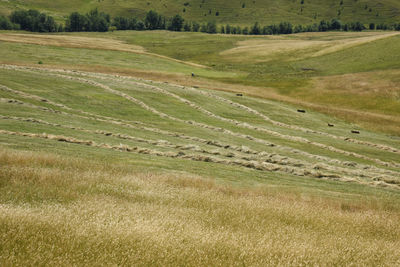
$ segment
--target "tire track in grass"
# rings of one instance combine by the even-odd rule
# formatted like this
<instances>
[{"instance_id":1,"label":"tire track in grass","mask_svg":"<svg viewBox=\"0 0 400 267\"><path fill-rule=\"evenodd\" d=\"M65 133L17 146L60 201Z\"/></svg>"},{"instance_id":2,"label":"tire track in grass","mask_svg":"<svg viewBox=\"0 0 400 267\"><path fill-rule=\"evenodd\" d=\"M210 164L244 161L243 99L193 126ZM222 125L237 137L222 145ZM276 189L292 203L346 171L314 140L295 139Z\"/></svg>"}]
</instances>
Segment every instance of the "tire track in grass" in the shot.
<instances>
[{"instance_id":1,"label":"tire track in grass","mask_svg":"<svg viewBox=\"0 0 400 267\"><path fill-rule=\"evenodd\" d=\"M219 151L208 151L197 146L181 144L176 144L163 140L153 140L140 138L118 133L113 133L109 131L99 130L90 130L74 126L51 123L40 119L11 116L6 116L0 115L0 119L9 120L13 120L32 123L36 123L56 127L66 128L92 134L98 134L125 140L130 140L160 147L176 149L184 151L192 151L212 155L232 158L248 161L248 162L255 161L261 164L265 162L275 165L277 167L288 166L293 167L290 173L297 173L298 176L306 176L307 172L304 170L309 170L328 171L332 173L328 175L337 174L339 179L343 175L350 177L354 177L354 174L358 179L381 180L392 180L396 177L388 176L376 176L379 174L367 172L360 173L360 171L347 168L332 167L324 164L311 164L307 162L286 157L277 158L270 154L266 153L263 157L251 158L243 154L233 153L224 154ZM328 176L324 174L320 174L323 176Z\"/></svg>"},{"instance_id":2,"label":"tire track in grass","mask_svg":"<svg viewBox=\"0 0 400 267\"><path fill-rule=\"evenodd\" d=\"M287 147L272 144L262 139L256 138L251 136L233 132L225 129L191 121L186 121L179 119L158 111L150 107L145 103L117 90L112 89L109 87L100 83L90 80L78 77L74 77L58 74L59 72L63 72L63 70L53 70L23 67L19 68L16 69L22 69L30 71L35 70L43 71L57 77L79 81L90 84L94 86L97 86L106 90L117 94L133 102L138 104L142 107L150 111L153 111L161 116L165 118L170 118L176 121L192 124L201 127L243 138L257 142L269 146L275 146L284 151L303 155L308 156L315 159L328 161L329 162L345 166L350 164L352 165L357 163L351 163L346 162L344 163L339 160L317 155L311 154L307 152ZM372 159L352 152L344 151L347 155L351 156L352 154L356 155L360 158L374 162L389 167L392 164L385 162L383 162L377 159ZM67 71L75 75L81 73L74 71ZM364 169L376 168L371 166L366 166Z\"/></svg>"}]
</instances>

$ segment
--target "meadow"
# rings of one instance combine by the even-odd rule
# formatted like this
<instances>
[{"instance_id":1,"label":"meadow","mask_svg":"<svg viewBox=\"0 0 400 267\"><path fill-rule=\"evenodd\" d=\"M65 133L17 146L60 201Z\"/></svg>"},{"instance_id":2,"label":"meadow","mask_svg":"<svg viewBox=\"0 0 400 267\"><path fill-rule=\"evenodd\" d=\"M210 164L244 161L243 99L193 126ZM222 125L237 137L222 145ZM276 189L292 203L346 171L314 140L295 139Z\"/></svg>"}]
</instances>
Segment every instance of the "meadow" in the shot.
<instances>
[{"instance_id":1,"label":"meadow","mask_svg":"<svg viewBox=\"0 0 400 267\"><path fill-rule=\"evenodd\" d=\"M168 266L251 265L342 265L395 266L400 264L400 156L398 85L398 34L385 32L306 34L275 37L220 36L195 33L145 32L127 32L58 34L54 35L0 32L0 266L45 265L164 265Z\"/></svg>"}]
</instances>

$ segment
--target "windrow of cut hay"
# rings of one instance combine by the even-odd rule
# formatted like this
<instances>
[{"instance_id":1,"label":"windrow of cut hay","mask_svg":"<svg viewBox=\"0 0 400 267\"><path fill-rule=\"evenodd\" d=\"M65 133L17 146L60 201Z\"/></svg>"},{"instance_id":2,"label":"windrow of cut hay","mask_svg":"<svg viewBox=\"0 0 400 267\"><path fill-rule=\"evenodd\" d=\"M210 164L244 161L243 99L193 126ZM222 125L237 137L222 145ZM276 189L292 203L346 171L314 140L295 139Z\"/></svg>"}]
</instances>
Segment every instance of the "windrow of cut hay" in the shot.
<instances>
[{"instance_id":1,"label":"windrow of cut hay","mask_svg":"<svg viewBox=\"0 0 400 267\"><path fill-rule=\"evenodd\" d=\"M330 133L318 131L308 128L295 125L291 125L278 121L274 120L262 113L254 109L247 106L209 92L192 87L187 87L169 83L170 86L181 89L189 90L206 96L228 104L246 111L257 116L270 123L277 126L307 133L316 134L361 145L372 147L381 150L400 154L400 150L396 148L387 145L375 143L348 137L335 135ZM129 83L148 88L154 89L176 98L196 109L200 110L204 113L211 115L210 112L203 109L200 109L187 100L159 87L147 84L145 82L153 84L162 84L154 81L140 79L140 78L127 77L118 75L104 74L100 74L85 72L79 72L65 71L70 74L75 74L79 73L79 75L89 77L118 81L129 82ZM143 82L132 81L131 79L142 81Z\"/></svg>"},{"instance_id":2,"label":"windrow of cut hay","mask_svg":"<svg viewBox=\"0 0 400 267\"><path fill-rule=\"evenodd\" d=\"M42 97L41 97L23 92L4 86L0 86L0 90L5 90L29 99L38 100L47 104L66 109L68 111L88 115L86 116L66 112L24 102L16 99L0 98L3 103L9 103L28 106L27 107L49 112L62 114L68 116L108 123L133 129L138 129L169 136L176 137L187 140L202 143L208 145L215 146L220 148L229 149L249 154L259 154L260 152L250 149L247 147L223 143L216 140L209 140L195 136L191 136L177 132L173 132L157 128L146 126L141 122L123 120L116 118L108 117L88 112L78 109L69 107L63 104L60 104Z\"/></svg>"},{"instance_id":3,"label":"windrow of cut hay","mask_svg":"<svg viewBox=\"0 0 400 267\"><path fill-rule=\"evenodd\" d=\"M309 139L297 136L292 136L283 134L260 127L253 126L247 123L243 123L236 120L225 118L214 114L200 107L193 103L174 94L155 86L147 85L150 88L160 90L160 92L166 92L194 108L206 114L211 117L231 123L238 126L258 131L287 140L313 145L322 149L325 149L333 152L366 160L371 161L384 166L398 168L400 164L392 162L388 162L378 159L365 156L358 153L348 151L331 146L308 140ZM167 118L172 120L190 124L207 129L221 132L239 137L244 138L265 144L274 146L274 144L265 142L265 140L242 134L219 127L212 126L207 124L197 122L192 120L186 121L161 112L153 108L141 101L120 91L112 89L108 86L91 80L77 77L58 75L60 77L71 79L91 84L91 85L96 86L123 97L128 100L131 101L145 109L163 118ZM70 74L82 74L88 76L88 74L76 71L50 70L41 68L21 67L17 67L17 68L47 71L55 73L60 72L66 72ZM375 148L383 148L383 145L376 144ZM367 141L364 145L368 145ZM389 148L383 150L388 150Z\"/></svg>"},{"instance_id":4,"label":"windrow of cut hay","mask_svg":"<svg viewBox=\"0 0 400 267\"><path fill-rule=\"evenodd\" d=\"M365 169L370 169L370 167L366 167ZM344 165L348 165L348 163L344 163ZM306 152L302 152L300 153L304 153ZM372 167L373 169L375 168L373 167ZM379 172L381 172L380 170ZM251 139L251 138L250 137L250 139ZM297 152L297 151L296 150L296 152ZM386 170L386 172L387 172L387 171Z\"/></svg>"},{"instance_id":5,"label":"windrow of cut hay","mask_svg":"<svg viewBox=\"0 0 400 267\"><path fill-rule=\"evenodd\" d=\"M381 165L389 167L400 167L400 164L383 161L379 159L369 157L353 152L351 152L336 148L332 146L308 140L307 138L282 134L265 128L260 126L255 126L232 119L225 118L208 111L186 99L183 98L156 86L146 85L148 88L155 89L165 94L173 97L187 104L193 108L202 112L211 117L234 124L234 125L269 134L269 135L296 142L300 142L316 146L333 152L374 162ZM192 121L187 121L168 115L153 108L141 101L117 90L112 89L108 86L91 80L76 77L66 76L77 80L92 84L92 85L97 86L121 96L139 105L145 109L158 115L163 118L167 118L176 121L192 124L204 128L209 129L252 140L262 140L249 135L245 135L222 128L209 125L191 120ZM275 145L271 143L268 145ZM266 142L264 140L260 142Z\"/></svg>"},{"instance_id":6,"label":"windrow of cut hay","mask_svg":"<svg viewBox=\"0 0 400 267\"><path fill-rule=\"evenodd\" d=\"M163 140L153 140L140 138L118 133L113 133L109 131L99 130L89 130L78 127L47 122L43 120L31 118L26 118L11 116L4 116L0 115L0 119L21 121L26 122L43 124L55 127L60 127L93 134L99 134L125 140L132 140L138 142L160 147L175 149L183 151L192 151L204 154L227 157L233 160L244 160L252 163L256 162L260 164L264 162L273 164L277 166L289 166L306 170L329 171L338 174L339 176L344 175L352 178L353 181L357 180L362 182L363 180L378 181L395 181L391 183L396 183L396 176L388 174L384 175L372 171L368 171L357 169L335 167L321 163L317 164L312 164L302 160L298 160L269 153L263 152L255 156L232 152L226 152L215 150L210 151L202 148L196 145L176 144ZM332 175L331 178L339 178ZM324 177L328 177L326 175L320 174ZM281 168L277 168L278 172ZM296 173L301 174L301 172L297 172Z\"/></svg>"},{"instance_id":7,"label":"windrow of cut hay","mask_svg":"<svg viewBox=\"0 0 400 267\"><path fill-rule=\"evenodd\" d=\"M302 168L298 168L286 166L282 166L266 162L248 161L236 159L237 160L223 159L213 156L208 156L188 154L181 151L177 152L165 152L152 149L135 146L130 146L122 144L116 145L112 145L105 143L97 143L91 140L86 140L78 139L73 137L43 133L39 134L31 133L0 130L0 134L46 139L75 144L121 151L128 152L132 152L157 156L187 159L191 160L230 165L234 165L263 171L268 171L288 173L293 175L329 179L334 179L346 181L353 181L353 178L342 176L336 174L312 170L306 170Z\"/></svg>"}]
</instances>

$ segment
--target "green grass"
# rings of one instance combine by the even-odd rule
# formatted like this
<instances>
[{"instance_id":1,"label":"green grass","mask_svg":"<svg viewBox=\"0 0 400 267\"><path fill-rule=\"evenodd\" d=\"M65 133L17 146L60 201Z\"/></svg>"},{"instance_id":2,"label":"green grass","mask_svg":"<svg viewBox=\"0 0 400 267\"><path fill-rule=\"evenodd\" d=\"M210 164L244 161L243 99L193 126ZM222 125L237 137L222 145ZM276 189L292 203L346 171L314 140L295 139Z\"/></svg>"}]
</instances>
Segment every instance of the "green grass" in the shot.
<instances>
[{"instance_id":1,"label":"green grass","mask_svg":"<svg viewBox=\"0 0 400 267\"><path fill-rule=\"evenodd\" d=\"M1 1L2 14L6 14L16 9L34 8L55 15L58 20L64 20L65 16L74 11L87 12L96 7L115 16L120 15L128 16L133 15L143 19L146 12L152 9L166 16L171 17L176 14L180 14L188 21L204 22L214 20L222 24L230 23L236 25L250 26L257 21L264 24L278 23L282 21L289 21L295 24L310 24L325 19L338 18L345 22L360 21L364 23L375 22L397 22L399 15L399 3L394 0L387 0L377 3L371 0L349 1L343 1L343 5L340 5L340 1L334 0L306 1L302 5L300 1L283 0L253 1L210 1L194 0L188 1L184 0L176 1L165 0L159 1L113 1L109 0L97 1L70 1L60 0L49 2L44 0L34 1L20 0L16 1ZM184 3L189 3L185 7ZM216 17L216 12L220 13Z\"/></svg>"},{"instance_id":2,"label":"green grass","mask_svg":"<svg viewBox=\"0 0 400 267\"><path fill-rule=\"evenodd\" d=\"M36 64L42 60L41 66L124 74L163 81L176 82L188 85L198 85L220 90L245 92L250 95L287 101L315 109L370 129L398 135L399 131L398 77L399 61L398 41L400 37L387 32L343 33L309 33L287 36L248 37L242 36L212 35L197 33L180 33L160 31L137 32L133 31L121 31L112 33L79 33L49 36L37 35L24 35L19 43L1 42L1 62L15 64ZM86 48L76 48L76 41L54 44L45 38L68 38L68 36L85 39ZM118 42L124 43L124 49L140 46L148 52L142 53L118 51ZM7 40L13 35L5 35L3 40ZM105 42L104 46L98 46L98 42ZM190 63L196 63L207 67L196 66ZM189 77L192 72L196 74L195 78ZM38 44L28 44L24 42L32 42Z\"/></svg>"},{"instance_id":3,"label":"green grass","mask_svg":"<svg viewBox=\"0 0 400 267\"><path fill-rule=\"evenodd\" d=\"M40 60L45 64L51 65L80 66L84 67L101 68L118 69L122 70L133 69L144 71L156 71L162 73L177 74L183 74L189 76L192 71L206 77L224 76L228 77L233 75L227 73L223 73L205 69L188 66L184 64L171 62L170 60L158 58L146 55L124 52L107 51L90 49L79 49L49 46L44 46L24 44L15 44L3 42L1 44L2 58L3 62L27 63L34 64ZM32 53L33 50L38 52Z\"/></svg>"}]
</instances>

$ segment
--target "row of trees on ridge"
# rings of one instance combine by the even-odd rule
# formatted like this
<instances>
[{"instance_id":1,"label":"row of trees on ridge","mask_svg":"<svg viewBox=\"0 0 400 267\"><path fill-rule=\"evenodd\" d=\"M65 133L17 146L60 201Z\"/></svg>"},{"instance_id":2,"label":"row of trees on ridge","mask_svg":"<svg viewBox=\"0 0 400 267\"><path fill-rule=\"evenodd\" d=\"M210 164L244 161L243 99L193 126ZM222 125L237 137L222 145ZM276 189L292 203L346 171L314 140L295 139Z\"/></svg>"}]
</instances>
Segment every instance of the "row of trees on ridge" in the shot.
<instances>
[{"instance_id":1,"label":"row of trees on ridge","mask_svg":"<svg viewBox=\"0 0 400 267\"><path fill-rule=\"evenodd\" d=\"M201 23L185 21L180 15L176 15L172 18L168 18L152 10L148 12L143 21L134 17L128 17L118 16L113 18L108 14L95 9L85 14L81 14L77 12L72 12L68 17L64 26L55 22L54 18L36 10L23 10L15 11L8 17L0 16L0 29L10 30L14 29L19 30L24 30L36 32L60 32L65 31L72 32L91 31L102 32L118 30L163 30L212 33L235 34L267 35L280 34L287 34L305 32L346 31L361 31L366 29L375 30L400 30L400 23L390 25L386 24L377 24L371 23L367 26L359 22L347 23L343 23L337 19L333 19L329 21L324 20L310 25L297 25L293 26L290 22L283 22L266 26L262 26L257 22L251 27L245 27L226 25L218 27L215 21L199 24Z\"/></svg>"}]
</instances>

